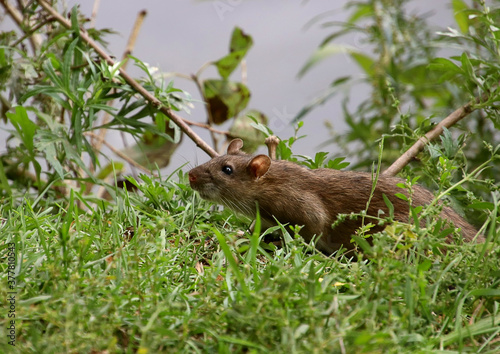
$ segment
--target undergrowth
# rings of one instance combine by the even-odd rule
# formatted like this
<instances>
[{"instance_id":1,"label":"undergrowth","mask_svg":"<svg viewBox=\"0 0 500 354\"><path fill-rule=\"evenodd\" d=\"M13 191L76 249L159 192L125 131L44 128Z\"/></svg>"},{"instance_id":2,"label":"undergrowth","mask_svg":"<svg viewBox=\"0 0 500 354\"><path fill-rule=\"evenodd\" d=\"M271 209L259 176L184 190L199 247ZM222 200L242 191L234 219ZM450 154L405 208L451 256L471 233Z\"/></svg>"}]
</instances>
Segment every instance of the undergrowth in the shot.
<instances>
[{"instance_id":1,"label":"undergrowth","mask_svg":"<svg viewBox=\"0 0 500 354\"><path fill-rule=\"evenodd\" d=\"M7 244L15 243L18 275L16 282L16 347L8 348L6 342L8 319L2 318L0 329L2 352L37 353L78 352L248 352L424 352L444 350L460 352L494 352L500 349L499 333L500 259L499 237L494 223L486 230L487 244L458 243L445 246L438 230L416 228L410 224L396 224L375 237L369 258L360 254L357 262L344 255L327 257L305 244L295 235L286 235L284 248L264 243L260 233L241 235L248 227L247 221L237 219L227 211L215 211L190 190L185 174L181 173L163 182L143 175L139 180L129 179L141 189L139 194L116 190L116 203L87 208L75 205L93 206L75 191L68 202L26 199L19 205L2 205L2 259L6 259ZM8 297L6 263L2 263L1 297Z\"/></svg>"}]
</instances>

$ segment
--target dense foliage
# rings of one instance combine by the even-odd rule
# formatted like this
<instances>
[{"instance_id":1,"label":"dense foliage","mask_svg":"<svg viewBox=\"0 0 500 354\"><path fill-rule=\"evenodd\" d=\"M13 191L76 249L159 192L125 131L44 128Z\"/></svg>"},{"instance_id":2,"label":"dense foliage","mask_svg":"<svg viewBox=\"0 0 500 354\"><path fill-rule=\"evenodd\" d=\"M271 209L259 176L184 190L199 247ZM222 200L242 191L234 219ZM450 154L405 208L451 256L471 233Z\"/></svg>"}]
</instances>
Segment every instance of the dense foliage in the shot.
<instances>
[{"instance_id":1,"label":"dense foliage","mask_svg":"<svg viewBox=\"0 0 500 354\"><path fill-rule=\"evenodd\" d=\"M499 112L500 50L500 9L498 2L452 0L457 28L431 30L422 16L406 14L407 0L365 0L348 5L351 15L346 23L326 23L326 27L338 26L301 70L304 75L316 62L340 51L350 54L363 71L363 78L335 78L325 94L300 113L296 137L281 137L279 156L311 167L345 168L342 157L328 161L326 152L309 159L292 154L301 124L310 124L306 113L341 89L365 82L373 92L353 113L347 107L350 91L346 91L345 118L351 128L348 134L331 139L357 156L359 169L375 163L382 170L449 113L471 102L463 121L447 130L402 171L408 189L417 179L436 191L436 196L468 215L486 237L486 242L445 244L437 203L415 210L409 223L391 223L370 245L359 236L356 240L363 252L354 260L340 254L327 257L301 241L299 226L292 234L282 227L283 241L279 248L265 237L274 230L260 230L259 221L253 234L246 231L251 221L235 217L229 210L217 210L193 193L181 168L168 177L147 167L166 165L184 133L159 106L177 113L190 108L190 95L155 75L152 69L133 56L111 66L84 36L85 18L74 8L68 15L71 22L66 26L36 1L18 9L20 32L0 33L0 91L1 119L12 133L0 158L0 268L0 295L7 302L0 317L0 351L24 353L96 352L342 352L499 352L500 344ZM200 128L211 130L213 145L237 135L255 142L270 134L264 113L246 110L250 91L243 82L228 80L254 42L238 27L231 34L230 53L213 62L220 77L202 79L203 68L193 76L207 107L207 120ZM114 129L133 135L144 158L114 150L126 162L149 173L123 178L125 164L106 155L104 131ZM135 81L161 103L155 105L119 72L128 60L140 68L145 76ZM336 43L344 34L363 33L370 53ZM111 30L88 29L85 33L105 47ZM453 45L453 55L439 58L437 48ZM221 133L214 126L232 119L231 131ZM1 2L10 17L17 13Z\"/></svg>"}]
</instances>

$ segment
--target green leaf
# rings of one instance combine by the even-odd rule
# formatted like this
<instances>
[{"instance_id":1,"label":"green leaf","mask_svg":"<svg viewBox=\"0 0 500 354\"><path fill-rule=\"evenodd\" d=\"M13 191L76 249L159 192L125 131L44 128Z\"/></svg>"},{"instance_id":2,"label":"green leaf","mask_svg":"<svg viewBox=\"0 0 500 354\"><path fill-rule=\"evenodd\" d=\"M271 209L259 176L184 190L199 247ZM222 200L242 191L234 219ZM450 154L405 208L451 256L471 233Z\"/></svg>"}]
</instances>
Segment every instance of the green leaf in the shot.
<instances>
[{"instance_id":1,"label":"green leaf","mask_svg":"<svg viewBox=\"0 0 500 354\"><path fill-rule=\"evenodd\" d=\"M438 81L443 82L449 80L459 75L465 74L461 67L458 66L453 62L448 59L444 58L434 58L431 63L427 65L427 69L437 72L442 73Z\"/></svg>"},{"instance_id":2,"label":"green leaf","mask_svg":"<svg viewBox=\"0 0 500 354\"><path fill-rule=\"evenodd\" d=\"M240 83L232 82L225 80L219 80L212 79L203 81L204 95L206 101L209 105L210 112L213 123L220 124L235 116L247 106L250 96L250 92L244 84Z\"/></svg>"},{"instance_id":3,"label":"green leaf","mask_svg":"<svg viewBox=\"0 0 500 354\"><path fill-rule=\"evenodd\" d=\"M20 300L19 303L20 304L23 306L27 306L38 303L39 302L47 300L53 297L50 295L40 295L38 296L32 297L28 299L24 300Z\"/></svg>"},{"instance_id":4,"label":"green leaf","mask_svg":"<svg viewBox=\"0 0 500 354\"><path fill-rule=\"evenodd\" d=\"M9 183L4 166L1 158L0 161L0 190L1 190L9 196L13 195L12 194L12 193Z\"/></svg>"},{"instance_id":5,"label":"green leaf","mask_svg":"<svg viewBox=\"0 0 500 354\"><path fill-rule=\"evenodd\" d=\"M243 50L246 51L253 45L253 40L251 36L243 32L240 27L235 27L232 34L230 45L230 52L241 51Z\"/></svg>"},{"instance_id":6,"label":"green leaf","mask_svg":"<svg viewBox=\"0 0 500 354\"><path fill-rule=\"evenodd\" d=\"M54 69L59 70L61 65L60 61L59 60L55 55L54 53L47 53L46 56L47 59L50 60L51 63Z\"/></svg>"},{"instance_id":7,"label":"green leaf","mask_svg":"<svg viewBox=\"0 0 500 354\"><path fill-rule=\"evenodd\" d=\"M57 88L62 89L64 86L63 82L60 77L56 72L53 65L52 66L53 59L49 59L51 60L46 60L42 65L42 67L45 73L46 73L50 80ZM58 65L60 65L59 61L58 63L57 61Z\"/></svg>"},{"instance_id":8,"label":"green leaf","mask_svg":"<svg viewBox=\"0 0 500 354\"><path fill-rule=\"evenodd\" d=\"M348 53L351 49L346 46L329 44L331 45L323 46L317 49L307 61L305 65L301 69L298 74L299 79L301 77L312 68L321 62L330 57L337 54L342 54Z\"/></svg>"},{"instance_id":9,"label":"green leaf","mask_svg":"<svg viewBox=\"0 0 500 354\"><path fill-rule=\"evenodd\" d=\"M233 31L231 40L230 45L230 53L224 57L215 62L214 65L217 67L218 71L222 78L227 79L239 64L253 44L253 40L252 37L244 33L240 28L236 27Z\"/></svg>"},{"instance_id":10,"label":"green leaf","mask_svg":"<svg viewBox=\"0 0 500 354\"><path fill-rule=\"evenodd\" d=\"M464 336L470 337L489 333L497 332L500 324L500 316L486 316L473 324L460 327L456 330L444 336L438 338L442 345L447 346L453 343L458 342L462 340Z\"/></svg>"},{"instance_id":11,"label":"green leaf","mask_svg":"<svg viewBox=\"0 0 500 354\"><path fill-rule=\"evenodd\" d=\"M62 65L60 69L61 74L66 88L70 87L69 83L71 75L71 70L73 53L77 44L80 38L76 38L64 49L64 53Z\"/></svg>"},{"instance_id":12,"label":"green leaf","mask_svg":"<svg viewBox=\"0 0 500 354\"><path fill-rule=\"evenodd\" d=\"M374 5L358 3L360 4L357 4L357 11L354 12L347 21L347 23L352 24L353 24L364 18L373 16L373 6Z\"/></svg>"},{"instance_id":13,"label":"green leaf","mask_svg":"<svg viewBox=\"0 0 500 354\"><path fill-rule=\"evenodd\" d=\"M493 210L494 206L494 204L490 202L478 202L468 205L468 209L469 208L477 210Z\"/></svg>"},{"instance_id":14,"label":"green leaf","mask_svg":"<svg viewBox=\"0 0 500 354\"><path fill-rule=\"evenodd\" d=\"M234 120L232 125L229 130L231 137L240 137L244 142L243 151L250 153L255 152L258 147L263 144L265 137L265 133L255 127L256 124L261 124L265 126L268 122L268 118L261 112L256 110L251 110L242 114L241 114Z\"/></svg>"},{"instance_id":15,"label":"green leaf","mask_svg":"<svg viewBox=\"0 0 500 354\"><path fill-rule=\"evenodd\" d=\"M71 136L70 140L76 148L76 152L77 150L80 154L82 150L82 142L83 138L82 127L82 120L84 119L82 115L82 110L76 105L74 105L73 108L71 116L71 120L73 129L73 136Z\"/></svg>"},{"instance_id":16,"label":"green leaf","mask_svg":"<svg viewBox=\"0 0 500 354\"><path fill-rule=\"evenodd\" d=\"M6 115L16 129L18 136L25 146L28 153L33 153L34 149L34 137L38 126L30 120L28 116L25 108L21 106L15 106L15 113L7 112Z\"/></svg>"},{"instance_id":17,"label":"green leaf","mask_svg":"<svg viewBox=\"0 0 500 354\"><path fill-rule=\"evenodd\" d=\"M469 21L468 16L466 10L468 10L468 7L464 1L460 0L452 0L452 4L454 15L455 20L459 27L462 33L466 34L469 30Z\"/></svg>"},{"instance_id":18,"label":"green leaf","mask_svg":"<svg viewBox=\"0 0 500 354\"><path fill-rule=\"evenodd\" d=\"M78 20L78 16L79 12L78 9L78 5L74 5L71 11L71 26L73 31L79 36L80 32L80 30Z\"/></svg>"},{"instance_id":19,"label":"green leaf","mask_svg":"<svg viewBox=\"0 0 500 354\"><path fill-rule=\"evenodd\" d=\"M434 58L428 66L429 69L439 71L450 72L450 71L456 74L462 74L463 70L458 66L454 63L448 59L444 58Z\"/></svg>"},{"instance_id":20,"label":"green leaf","mask_svg":"<svg viewBox=\"0 0 500 354\"><path fill-rule=\"evenodd\" d=\"M486 288L482 288L484 289L477 289L470 291L469 295L477 297L485 296L488 297L500 297L500 289Z\"/></svg>"},{"instance_id":21,"label":"green leaf","mask_svg":"<svg viewBox=\"0 0 500 354\"><path fill-rule=\"evenodd\" d=\"M112 175L117 172L123 172L125 169L125 164L121 162L113 161L112 161L102 168L97 175L97 178L102 180Z\"/></svg>"},{"instance_id":22,"label":"green leaf","mask_svg":"<svg viewBox=\"0 0 500 354\"><path fill-rule=\"evenodd\" d=\"M366 239L362 237L355 235L353 235L351 236L360 247L366 255L373 255L373 249L372 247Z\"/></svg>"},{"instance_id":23,"label":"green leaf","mask_svg":"<svg viewBox=\"0 0 500 354\"><path fill-rule=\"evenodd\" d=\"M346 157L338 157L332 160L329 160L326 166L328 168L337 170L341 170L349 166L351 164L348 162L344 162L345 158Z\"/></svg>"},{"instance_id":24,"label":"green leaf","mask_svg":"<svg viewBox=\"0 0 500 354\"><path fill-rule=\"evenodd\" d=\"M418 271L421 272L426 272L430 269L432 265L432 261L428 259L424 259L418 266Z\"/></svg>"},{"instance_id":25,"label":"green leaf","mask_svg":"<svg viewBox=\"0 0 500 354\"><path fill-rule=\"evenodd\" d=\"M394 218L394 206L393 204L386 195L385 193L382 195L384 202L387 207L389 211L389 214L390 218Z\"/></svg>"},{"instance_id":26,"label":"green leaf","mask_svg":"<svg viewBox=\"0 0 500 354\"><path fill-rule=\"evenodd\" d=\"M8 64L7 56L6 55L5 50L4 48L0 48L0 68L5 68Z\"/></svg>"},{"instance_id":27,"label":"green leaf","mask_svg":"<svg viewBox=\"0 0 500 354\"><path fill-rule=\"evenodd\" d=\"M26 108L19 106L15 106L15 113L7 112L6 116L10 121L16 130L17 136L22 142L24 146L24 162L27 164L32 163L36 173L37 179L39 182L42 168L36 158L35 139L36 132L39 131L39 127L29 119Z\"/></svg>"},{"instance_id":28,"label":"green leaf","mask_svg":"<svg viewBox=\"0 0 500 354\"><path fill-rule=\"evenodd\" d=\"M264 134L266 137L269 136L273 135L273 131L266 125L259 123L251 123L251 126Z\"/></svg>"},{"instance_id":29,"label":"green leaf","mask_svg":"<svg viewBox=\"0 0 500 354\"><path fill-rule=\"evenodd\" d=\"M245 51L237 51L232 53L231 53L215 62L214 65L217 67L218 71L222 78L227 79L239 64L245 55Z\"/></svg>"},{"instance_id":30,"label":"green leaf","mask_svg":"<svg viewBox=\"0 0 500 354\"><path fill-rule=\"evenodd\" d=\"M123 149L122 152L130 158L138 163L151 169L155 168L155 165L162 168L169 164L172 156L180 144L182 137L182 133L176 125L161 112L157 112L155 116L155 125L149 126L153 129L147 129L140 140L134 145Z\"/></svg>"},{"instance_id":31,"label":"green leaf","mask_svg":"<svg viewBox=\"0 0 500 354\"><path fill-rule=\"evenodd\" d=\"M314 163L319 169L322 165L323 167L324 162L326 159L328 155L328 152L317 152L315 155L314 159Z\"/></svg>"},{"instance_id":32,"label":"green leaf","mask_svg":"<svg viewBox=\"0 0 500 354\"><path fill-rule=\"evenodd\" d=\"M63 167L58 158L58 151L57 146L62 140L60 137L47 130L39 130L37 134L37 141L36 145L37 149L43 152L48 163L55 171L61 180L63 180L65 173Z\"/></svg>"},{"instance_id":33,"label":"green leaf","mask_svg":"<svg viewBox=\"0 0 500 354\"><path fill-rule=\"evenodd\" d=\"M73 145L70 143L68 139L62 139L61 141L65 156L75 163L78 167L82 169L90 179L94 182L96 182L95 176L94 175L88 168L84 161L83 161L80 153L74 149Z\"/></svg>"},{"instance_id":34,"label":"green leaf","mask_svg":"<svg viewBox=\"0 0 500 354\"><path fill-rule=\"evenodd\" d=\"M228 268L231 269L239 283L242 290L247 297L250 297L250 293L249 289L246 284L245 279L243 275L240 271L240 269L227 243L224 236L217 229L213 228L211 229L216 236L220 246L226 258L228 264Z\"/></svg>"},{"instance_id":35,"label":"green leaf","mask_svg":"<svg viewBox=\"0 0 500 354\"><path fill-rule=\"evenodd\" d=\"M475 75L473 66L466 52L463 52L460 59L461 59L461 61L462 67L465 73L468 77L468 79L476 81L475 80Z\"/></svg>"},{"instance_id":36,"label":"green leaf","mask_svg":"<svg viewBox=\"0 0 500 354\"><path fill-rule=\"evenodd\" d=\"M374 72L374 62L372 58L352 47L344 45L338 45L330 44L319 48L315 52L308 60L299 72L298 77L301 77L308 71L319 63L332 56L338 54L346 54L350 55L355 62L370 76L372 76Z\"/></svg>"},{"instance_id":37,"label":"green leaf","mask_svg":"<svg viewBox=\"0 0 500 354\"><path fill-rule=\"evenodd\" d=\"M138 99L129 104L128 103L123 105L117 115L121 116L125 116L131 112L139 108L140 107L146 106L146 102L144 98L140 97Z\"/></svg>"},{"instance_id":38,"label":"green leaf","mask_svg":"<svg viewBox=\"0 0 500 354\"><path fill-rule=\"evenodd\" d=\"M350 51L351 56L356 62L365 72L368 76L373 76L374 74L374 60L370 57L365 54L362 53L357 51Z\"/></svg>"},{"instance_id":39,"label":"green leaf","mask_svg":"<svg viewBox=\"0 0 500 354\"><path fill-rule=\"evenodd\" d=\"M395 193L394 195L398 198L404 200L404 201L408 201L408 199L406 195L402 193Z\"/></svg>"}]
</instances>

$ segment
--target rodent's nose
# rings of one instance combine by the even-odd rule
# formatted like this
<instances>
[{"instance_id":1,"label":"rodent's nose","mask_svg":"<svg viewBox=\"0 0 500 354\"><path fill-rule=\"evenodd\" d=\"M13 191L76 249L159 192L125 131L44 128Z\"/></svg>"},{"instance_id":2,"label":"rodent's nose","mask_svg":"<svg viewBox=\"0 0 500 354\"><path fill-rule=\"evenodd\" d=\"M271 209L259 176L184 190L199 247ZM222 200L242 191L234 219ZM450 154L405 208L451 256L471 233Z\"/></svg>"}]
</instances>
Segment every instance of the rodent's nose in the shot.
<instances>
[{"instance_id":1,"label":"rodent's nose","mask_svg":"<svg viewBox=\"0 0 500 354\"><path fill-rule=\"evenodd\" d=\"M196 182L196 177L194 173L191 172L193 171L189 171L188 175L189 177L189 182L192 183Z\"/></svg>"}]
</instances>

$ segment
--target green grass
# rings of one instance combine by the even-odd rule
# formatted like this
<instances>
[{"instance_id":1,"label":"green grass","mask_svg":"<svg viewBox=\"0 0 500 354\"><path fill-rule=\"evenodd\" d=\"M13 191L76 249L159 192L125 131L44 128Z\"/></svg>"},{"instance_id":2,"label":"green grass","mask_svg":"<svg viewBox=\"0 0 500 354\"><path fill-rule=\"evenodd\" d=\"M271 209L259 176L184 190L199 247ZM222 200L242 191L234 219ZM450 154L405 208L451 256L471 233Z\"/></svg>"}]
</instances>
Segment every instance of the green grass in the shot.
<instances>
[{"instance_id":1,"label":"green grass","mask_svg":"<svg viewBox=\"0 0 500 354\"><path fill-rule=\"evenodd\" d=\"M0 245L2 260L6 259L8 243L15 242L17 260L16 347L9 346L6 340L8 319L3 309L0 326L0 352L29 353L80 353L235 352L329 352L338 353L465 352L498 353L500 349L500 243L497 224L490 227L487 245L462 244L450 245L444 253L442 237L408 225L399 225L399 230L377 236L368 261L362 255L356 262L340 257L328 258L303 244L300 239L287 235L286 247L270 251L259 234L241 236L238 232L247 228L247 220L240 221L227 211L212 211L210 204L200 200L190 189L185 176L180 175L162 183L145 177L137 182L142 192L138 194L120 192L113 203L86 199L74 191L67 202L27 196L17 205L5 198L1 205ZM1 299L7 299L7 262L3 260L0 287Z\"/></svg>"}]
</instances>

